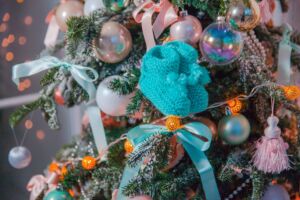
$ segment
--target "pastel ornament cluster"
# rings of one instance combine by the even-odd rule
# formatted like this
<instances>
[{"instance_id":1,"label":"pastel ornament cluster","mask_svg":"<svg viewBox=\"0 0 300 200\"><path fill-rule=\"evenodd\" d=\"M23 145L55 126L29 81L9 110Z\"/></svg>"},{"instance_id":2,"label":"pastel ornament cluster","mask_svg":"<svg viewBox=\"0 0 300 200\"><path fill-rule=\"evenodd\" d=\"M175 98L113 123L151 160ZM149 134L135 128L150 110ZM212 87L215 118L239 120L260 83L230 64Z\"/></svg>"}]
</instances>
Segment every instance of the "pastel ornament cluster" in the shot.
<instances>
[{"instance_id":1,"label":"pastel ornament cluster","mask_svg":"<svg viewBox=\"0 0 300 200\"><path fill-rule=\"evenodd\" d=\"M142 92L156 107L159 110L165 115L187 116L191 113L195 113L200 112L206 109L208 104L208 94L204 86L210 82L209 72L203 67L197 64L198 53L193 47L183 42L175 41L161 46L156 46L148 51L144 56L142 60L141 77L139 81L140 88Z\"/></svg>"}]
</instances>

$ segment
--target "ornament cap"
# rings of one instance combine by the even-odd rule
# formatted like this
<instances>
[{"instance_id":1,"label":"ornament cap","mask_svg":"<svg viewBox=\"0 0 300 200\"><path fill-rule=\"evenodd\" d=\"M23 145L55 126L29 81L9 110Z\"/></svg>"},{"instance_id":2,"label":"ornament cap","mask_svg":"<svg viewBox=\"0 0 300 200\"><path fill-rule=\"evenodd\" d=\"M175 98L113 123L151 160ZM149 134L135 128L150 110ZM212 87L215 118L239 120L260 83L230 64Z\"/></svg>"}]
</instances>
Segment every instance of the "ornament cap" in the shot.
<instances>
[{"instance_id":1,"label":"ornament cap","mask_svg":"<svg viewBox=\"0 0 300 200\"><path fill-rule=\"evenodd\" d=\"M279 119L275 116L273 115L269 117L268 118L267 120L268 126L264 131L265 135L269 138L278 138L280 136L281 132L281 130L277 125L279 121Z\"/></svg>"},{"instance_id":2,"label":"ornament cap","mask_svg":"<svg viewBox=\"0 0 300 200\"><path fill-rule=\"evenodd\" d=\"M225 22L225 17L223 16L218 16L216 20L218 22Z\"/></svg>"}]
</instances>

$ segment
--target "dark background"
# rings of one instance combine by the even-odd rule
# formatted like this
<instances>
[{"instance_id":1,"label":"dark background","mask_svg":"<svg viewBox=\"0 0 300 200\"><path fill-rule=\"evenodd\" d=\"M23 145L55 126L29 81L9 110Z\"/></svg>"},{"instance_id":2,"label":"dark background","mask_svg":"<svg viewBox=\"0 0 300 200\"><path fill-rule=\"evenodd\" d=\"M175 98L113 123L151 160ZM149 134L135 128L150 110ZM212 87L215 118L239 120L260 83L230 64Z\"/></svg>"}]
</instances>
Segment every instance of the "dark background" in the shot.
<instances>
[{"instance_id":1,"label":"dark background","mask_svg":"<svg viewBox=\"0 0 300 200\"><path fill-rule=\"evenodd\" d=\"M20 92L11 80L12 65L29 60L35 59L44 48L43 42L47 27L45 20L48 13L59 0L0 0L0 27L6 26L6 31L0 30L0 101L6 98L39 92L39 83L40 75L30 77L32 87ZM60 107L58 113L61 124L61 131L51 131L41 117L41 113L36 111L32 120L33 124L33 128L29 130L24 146L25 146L32 152L32 161L28 168L18 170L13 168L9 165L7 157L9 151L15 144L11 130L8 125L8 118L15 108L10 108L0 109L0 200L24 200L29 199L29 194L26 190L27 181L35 174L41 174L46 167L51 161L56 152L62 145L71 141L72 137L80 132L80 118L81 114L79 108L65 109ZM25 129L23 120L15 130L19 140L21 140ZM7 46L2 46L3 40L11 34L15 35L15 41ZM13 60L7 62L6 58L8 51L14 54ZM44 139L37 139L37 133L38 129L44 133ZM19 44L19 37L26 37L26 42L23 46ZM24 19L30 21L30 16L32 19L32 24L26 25Z\"/></svg>"}]
</instances>

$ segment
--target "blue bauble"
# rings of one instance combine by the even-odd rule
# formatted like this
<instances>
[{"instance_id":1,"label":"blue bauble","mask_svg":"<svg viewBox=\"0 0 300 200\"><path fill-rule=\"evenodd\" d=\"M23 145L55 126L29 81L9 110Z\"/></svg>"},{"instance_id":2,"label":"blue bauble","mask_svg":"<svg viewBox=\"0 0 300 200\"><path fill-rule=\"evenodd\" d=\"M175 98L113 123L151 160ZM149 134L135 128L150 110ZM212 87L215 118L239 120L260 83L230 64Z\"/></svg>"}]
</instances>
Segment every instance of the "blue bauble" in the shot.
<instances>
[{"instance_id":1,"label":"blue bauble","mask_svg":"<svg viewBox=\"0 0 300 200\"><path fill-rule=\"evenodd\" d=\"M270 185L266 190L262 199L263 200L290 200L289 194L288 193L283 186L279 185Z\"/></svg>"},{"instance_id":2,"label":"blue bauble","mask_svg":"<svg viewBox=\"0 0 300 200\"><path fill-rule=\"evenodd\" d=\"M207 27L203 32L200 40L199 47L200 45L201 54L211 63L215 65L225 65L231 63L239 57L242 51L243 47L243 39L240 33L232 30L229 25L224 22L224 19L221 19L215 23L213 23Z\"/></svg>"},{"instance_id":3,"label":"blue bauble","mask_svg":"<svg viewBox=\"0 0 300 200\"><path fill-rule=\"evenodd\" d=\"M226 116L221 119L218 125L218 132L220 137L227 143L233 145L237 145L242 143L248 139L250 132L250 126L249 122L245 116L241 114L231 114Z\"/></svg>"},{"instance_id":4,"label":"blue bauble","mask_svg":"<svg viewBox=\"0 0 300 200\"><path fill-rule=\"evenodd\" d=\"M44 200L73 200L73 199L69 194L68 192L61 190L56 189L52 191L46 195L43 199Z\"/></svg>"}]
</instances>

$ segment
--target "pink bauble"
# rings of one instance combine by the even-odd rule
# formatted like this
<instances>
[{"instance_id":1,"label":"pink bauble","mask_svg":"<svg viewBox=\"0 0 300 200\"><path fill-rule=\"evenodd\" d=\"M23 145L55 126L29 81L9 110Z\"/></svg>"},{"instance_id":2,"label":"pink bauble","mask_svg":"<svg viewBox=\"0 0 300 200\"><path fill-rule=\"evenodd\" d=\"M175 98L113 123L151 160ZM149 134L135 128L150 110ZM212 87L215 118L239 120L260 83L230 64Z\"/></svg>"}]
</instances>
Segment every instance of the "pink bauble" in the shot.
<instances>
[{"instance_id":1,"label":"pink bauble","mask_svg":"<svg viewBox=\"0 0 300 200\"><path fill-rule=\"evenodd\" d=\"M116 63L122 61L130 52L132 48L132 38L130 33L126 27L117 22L109 21L111 22L106 22L103 26L100 34L98 38L94 41L95 47L95 52L98 58L102 61L108 63Z\"/></svg>"},{"instance_id":2,"label":"pink bauble","mask_svg":"<svg viewBox=\"0 0 300 200\"><path fill-rule=\"evenodd\" d=\"M74 0L68 0L67 2L63 3L62 3L57 7L55 16L56 18L57 23L61 30L61 31L66 32L67 30L67 26L66 22L70 17L74 16L79 17L79 16L83 16L83 5L81 2Z\"/></svg>"},{"instance_id":3,"label":"pink bauble","mask_svg":"<svg viewBox=\"0 0 300 200\"><path fill-rule=\"evenodd\" d=\"M190 15L186 15L179 18L179 20L171 26L170 31L170 36L171 40L179 40L188 43L192 45L196 44L200 39L202 31L202 27L199 21L196 17Z\"/></svg>"},{"instance_id":4,"label":"pink bauble","mask_svg":"<svg viewBox=\"0 0 300 200\"><path fill-rule=\"evenodd\" d=\"M65 104L65 100L64 99L62 90L58 88L56 88L54 92L54 99L56 103L56 104L60 105L64 105Z\"/></svg>"}]
</instances>

